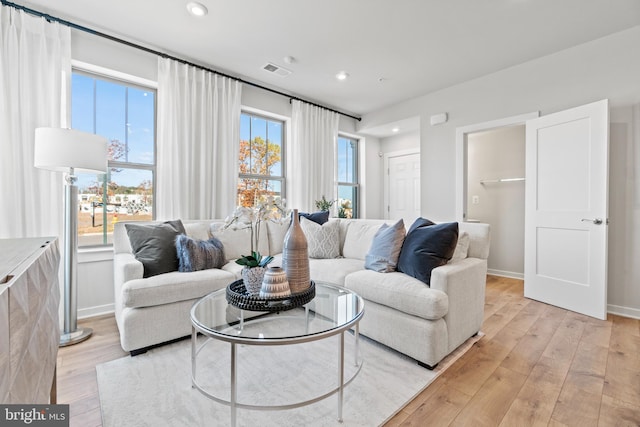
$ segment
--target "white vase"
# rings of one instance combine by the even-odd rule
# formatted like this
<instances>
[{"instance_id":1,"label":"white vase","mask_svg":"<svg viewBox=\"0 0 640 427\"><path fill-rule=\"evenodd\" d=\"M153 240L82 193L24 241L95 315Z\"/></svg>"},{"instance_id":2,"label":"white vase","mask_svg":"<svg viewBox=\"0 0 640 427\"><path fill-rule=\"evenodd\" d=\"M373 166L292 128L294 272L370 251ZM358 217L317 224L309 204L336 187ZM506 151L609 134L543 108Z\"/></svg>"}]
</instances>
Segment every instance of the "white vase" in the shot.
<instances>
[{"instance_id":1,"label":"white vase","mask_svg":"<svg viewBox=\"0 0 640 427\"><path fill-rule=\"evenodd\" d=\"M242 277L245 288L250 295L259 296L262 285L263 278L265 273L265 267L256 267L250 268L245 266L242 270Z\"/></svg>"},{"instance_id":2,"label":"white vase","mask_svg":"<svg viewBox=\"0 0 640 427\"><path fill-rule=\"evenodd\" d=\"M288 280L285 271L280 267L275 266L267 269L264 276L260 293L260 298L274 298L285 297L291 294Z\"/></svg>"}]
</instances>

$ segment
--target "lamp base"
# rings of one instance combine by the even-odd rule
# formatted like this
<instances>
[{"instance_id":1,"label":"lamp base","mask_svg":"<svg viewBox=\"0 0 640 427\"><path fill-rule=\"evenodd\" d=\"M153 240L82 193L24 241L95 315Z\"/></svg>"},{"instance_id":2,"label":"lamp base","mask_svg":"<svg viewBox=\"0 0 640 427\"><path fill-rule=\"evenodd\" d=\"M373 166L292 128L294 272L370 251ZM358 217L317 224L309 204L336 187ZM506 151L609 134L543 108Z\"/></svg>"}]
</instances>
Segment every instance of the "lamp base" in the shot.
<instances>
[{"instance_id":1,"label":"lamp base","mask_svg":"<svg viewBox=\"0 0 640 427\"><path fill-rule=\"evenodd\" d=\"M93 331L91 328L79 328L75 330L76 331L61 334L60 338L59 347L63 347L76 344L86 340L92 335Z\"/></svg>"}]
</instances>

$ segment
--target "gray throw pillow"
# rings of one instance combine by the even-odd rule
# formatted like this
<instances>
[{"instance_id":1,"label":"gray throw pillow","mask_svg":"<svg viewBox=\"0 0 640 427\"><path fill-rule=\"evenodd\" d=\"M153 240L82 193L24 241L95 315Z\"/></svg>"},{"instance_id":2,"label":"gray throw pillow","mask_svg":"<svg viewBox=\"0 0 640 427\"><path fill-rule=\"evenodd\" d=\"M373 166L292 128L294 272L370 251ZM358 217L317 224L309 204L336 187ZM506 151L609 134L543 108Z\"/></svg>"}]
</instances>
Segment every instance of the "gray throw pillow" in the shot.
<instances>
[{"instance_id":1,"label":"gray throw pillow","mask_svg":"<svg viewBox=\"0 0 640 427\"><path fill-rule=\"evenodd\" d=\"M179 264L178 272L189 272L215 268L220 268L226 263L225 258L223 245L217 238L213 237L207 240L198 240L185 235L180 235L176 237L175 242Z\"/></svg>"},{"instance_id":2,"label":"gray throw pillow","mask_svg":"<svg viewBox=\"0 0 640 427\"><path fill-rule=\"evenodd\" d=\"M396 271L397 264L405 237L404 221L401 219L391 226L383 224L374 236L371 246L365 257L365 269L383 273Z\"/></svg>"},{"instance_id":3,"label":"gray throw pillow","mask_svg":"<svg viewBox=\"0 0 640 427\"><path fill-rule=\"evenodd\" d=\"M185 234L184 226L180 220L175 220L157 224L141 224L127 223L125 226L135 258L142 263L144 268L143 277L145 278L164 273L178 270L179 265L175 243L176 237L180 234Z\"/></svg>"}]
</instances>

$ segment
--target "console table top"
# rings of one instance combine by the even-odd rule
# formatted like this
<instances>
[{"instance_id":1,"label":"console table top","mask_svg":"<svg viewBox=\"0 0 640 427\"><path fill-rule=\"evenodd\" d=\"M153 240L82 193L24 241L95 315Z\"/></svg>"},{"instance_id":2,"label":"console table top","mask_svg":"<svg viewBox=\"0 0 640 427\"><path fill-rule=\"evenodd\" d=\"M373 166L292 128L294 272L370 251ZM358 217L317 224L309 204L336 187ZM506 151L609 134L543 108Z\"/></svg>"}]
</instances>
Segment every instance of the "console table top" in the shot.
<instances>
[{"instance_id":1,"label":"console table top","mask_svg":"<svg viewBox=\"0 0 640 427\"><path fill-rule=\"evenodd\" d=\"M7 278L15 269L41 249L46 244L56 239L55 237L39 237L35 238L0 239L0 286L7 282Z\"/></svg>"}]
</instances>

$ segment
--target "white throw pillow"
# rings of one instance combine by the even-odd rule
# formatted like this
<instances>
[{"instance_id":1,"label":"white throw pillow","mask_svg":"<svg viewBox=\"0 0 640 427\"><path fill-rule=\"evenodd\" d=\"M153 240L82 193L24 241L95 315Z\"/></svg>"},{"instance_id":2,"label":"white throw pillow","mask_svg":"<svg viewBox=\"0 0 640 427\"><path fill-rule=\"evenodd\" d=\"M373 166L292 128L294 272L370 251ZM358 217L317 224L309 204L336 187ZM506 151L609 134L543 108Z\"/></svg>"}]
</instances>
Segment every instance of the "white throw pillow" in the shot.
<instances>
[{"instance_id":1,"label":"white throw pillow","mask_svg":"<svg viewBox=\"0 0 640 427\"><path fill-rule=\"evenodd\" d=\"M329 221L322 225L320 225L301 216L300 224L307 240L308 248L308 254L309 258L329 259L339 257L339 223L336 221Z\"/></svg>"},{"instance_id":2,"label":"white throw pillow","mask_svg":"<svg viewBox=\"0 0 640 427\"><path fill-rule=\"evenodd\" d=\"M457 244L452 258L448 263L453 263L467 258L470 240L469 234L465 230L459 234Z\"/></svg>"}]
</instances>

